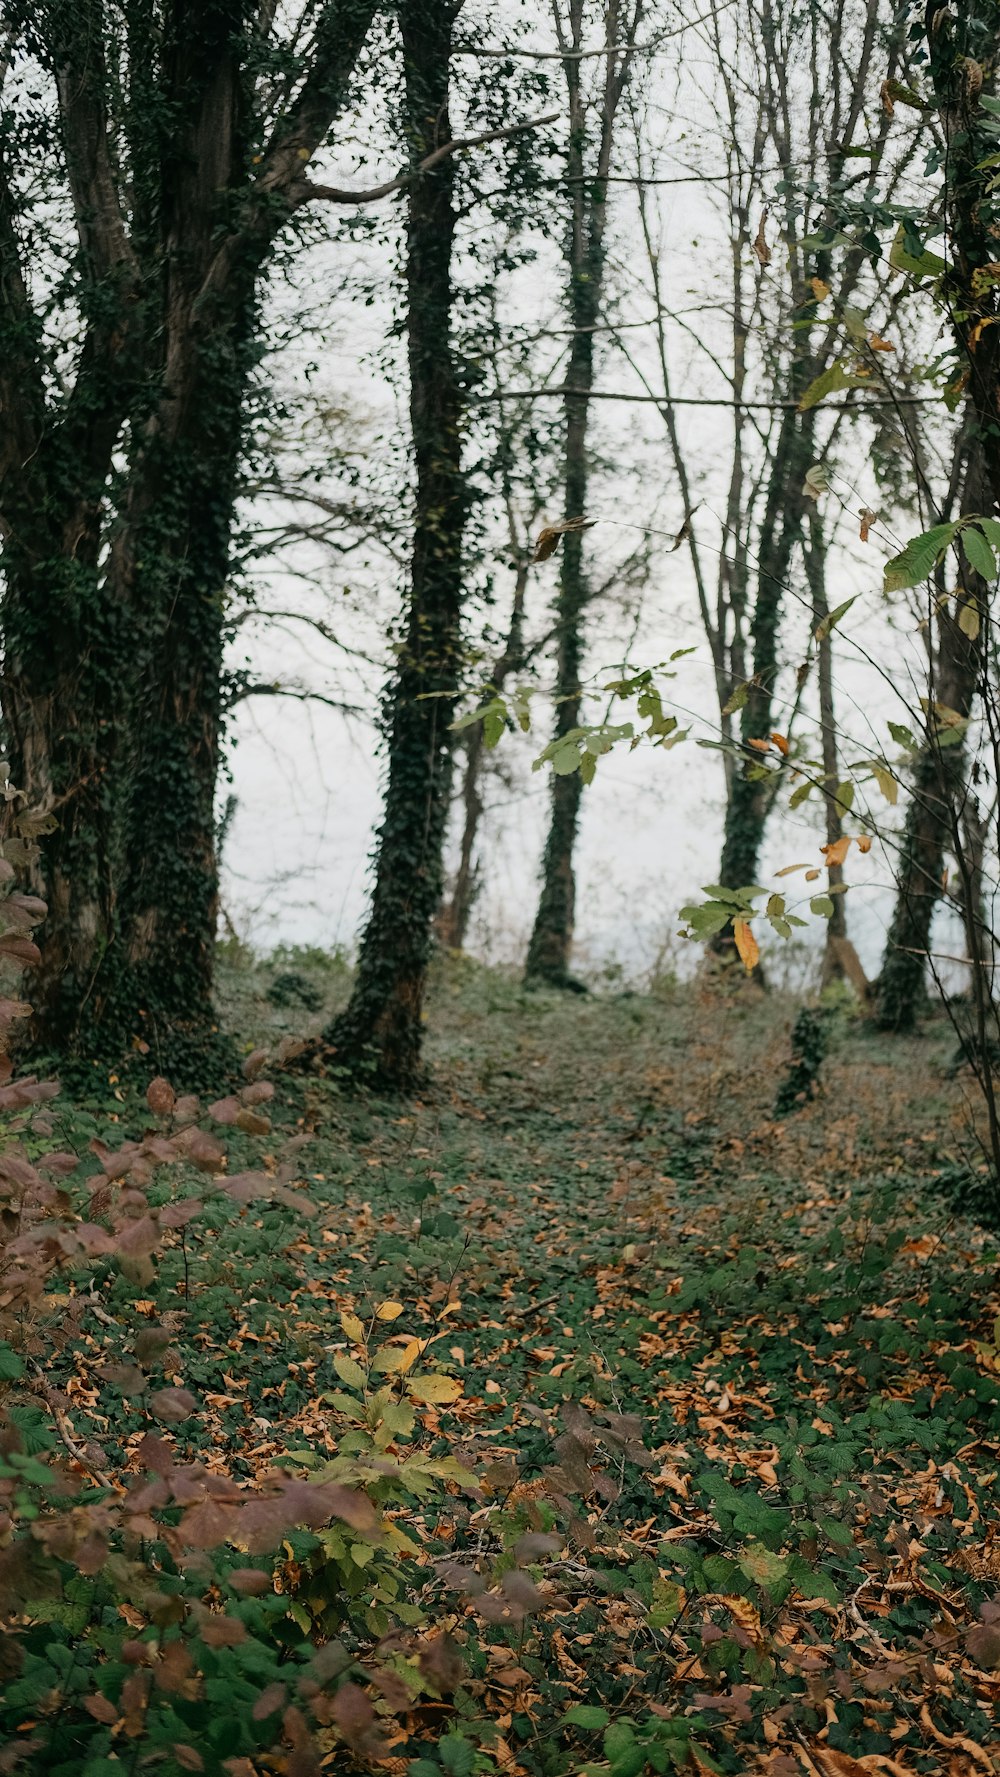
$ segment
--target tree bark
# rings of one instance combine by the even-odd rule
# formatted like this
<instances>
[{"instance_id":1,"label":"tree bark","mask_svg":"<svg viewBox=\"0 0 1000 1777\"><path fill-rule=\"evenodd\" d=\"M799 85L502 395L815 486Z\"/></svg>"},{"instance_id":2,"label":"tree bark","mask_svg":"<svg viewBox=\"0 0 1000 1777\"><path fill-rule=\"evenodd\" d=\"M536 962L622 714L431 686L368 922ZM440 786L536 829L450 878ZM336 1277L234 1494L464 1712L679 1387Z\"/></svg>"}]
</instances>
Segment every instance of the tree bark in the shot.
<instances>
[{"instance_id":1,"label":"tree bark","mask_svg":"<svg viewBox=\"0 0 1000 1777\"><path fill-rule=\"evenodd\" d=\"M407 1089L419 1080L423 1004L434 916L439 902L452 764L450 725L455 711L460 664L463 597L462 546L467 497L461 466L462 391L452 348L452 255L456 220L453 163L446 159L412 183L407 196L406 275L410 410L416 479L414 530L405 639L386 705L388 772L383 821L378 837L372 900L350 1004L323 1034L340 1064L390 1089ZM400 10L405 66L406 120L414 163L447 139L451 36L456 7L441 0L403 0Z\"/></svg>"}]
</instances>

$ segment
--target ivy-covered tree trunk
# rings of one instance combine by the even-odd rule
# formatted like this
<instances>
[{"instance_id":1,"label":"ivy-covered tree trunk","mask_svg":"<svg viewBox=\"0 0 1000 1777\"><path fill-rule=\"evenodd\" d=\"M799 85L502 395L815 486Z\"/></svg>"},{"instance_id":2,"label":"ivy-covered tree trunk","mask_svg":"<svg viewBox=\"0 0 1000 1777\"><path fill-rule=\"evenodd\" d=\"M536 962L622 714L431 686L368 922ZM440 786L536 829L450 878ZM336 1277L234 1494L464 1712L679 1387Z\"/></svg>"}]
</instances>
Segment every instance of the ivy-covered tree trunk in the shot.
<instances>
[{"instance_id":1,"label":"ivy-covered tree trunk","mask_svg":"<svg viewBox=\"0 0 1000 1777\"><path fill-rule=\"evenodd\" d=\"M13 783L24 788L47 824L43 877L34 882L49 904L41 962L28 979L36 1040L44 1049L72 1047L92 1012L96 982L118 932L117 886L121 861L121 776L129 696L127 623L120 602L105 595L102 566L113 452L140 374L140 343L144 314L140 270L117 203L109 143L109 90L103 38L83 5L52 8L47 42L28 41L50 68L59 95L61 148L81 245L80 306L85 331L72 391L54 414L47 384L47 354L42 321L29 289L29 271L6 136L0 150L0 532L3 545L3 673L0 681L6 745Z\"/></svg>"},{"instance_id":2,"label":"ivy-covered tree trunk","mask_svg":"<svg viewBox=\"0 0 1000 1777\"><path fill-rule=\"evenodd\" d=\"M997 289L988 272L995 258L988 153L992 146L992 127L982 128L981 96L993 86L1000 40L995 9L972 5L959 16L942 9L927 10L930 71L949 153L946 163L946 213L951 251L944 286L956 343L967 383L968 423L960 448L967 451L961 511L991 517L1000 505L1000 354ZM938 637L929 686L926 732L917 762L896 872L897 897L878 986L877 1019L881 1028L902 1032L915 1026L924 1004L933 915L942 891L945 859L966 793L967 758L962 738L957 739L948 712L968 718L979 686L990 614L989 587L962 559L955 609L951 608L941 574L932 615ZM965 634L959 623L959 607L964 604L976 614L975 634ZM981 944L971 932L971 955L978 957Z\"/></svg>"},{"instance_id":3,"label":"ivy-covered tree trunk","mask_svg":"<svg viewBox=\"0 0 1000 1777\"><path fill-rule=\"evenodd\" d=\"M238 0L124 0L115 28L101 0L57 0L39 9L6 0L4 20L50 82L58 104L49 175L67 187L76 226L75 284L66 300L84 328L73 376L54 376L22 243L26 225L39 225L22 171L0 163L0 389L7 430L0 444L4 593L4 713L14 777L52 817L40 886L49 903L42 963L30 985L39 1042L64 1052L116 1056L136 1044L174 1072L181 1053L214 1038L211 990L217 897L214 802L222 719L222 663L230 534L237 495L249 372L261 349L256 290L275 238L297 207L326 195L303 171L339 110L375 8L374 0L323 0L275 118L266 112L274 14Z\"/></svg>"},{"instance_id":4,"label":"ivy-covered tree trunk","mask_svg":"<svg viewBox=\"0 0 1000 1777\"><path fill-rule=\"evenodd\" d=\"M574 984L569 968L575 917L574 855L583 785L579 770L565 775L552 775L549 825L542 863L542 886L527 953L525 973L527 982L565 988ZM588 480L587 429L593 369L593 329L599 309L601 277L600 243L592 243L573 269L571 306L575 331L570 355L568 381L575 393L566 395L566 432L564 486L566 519L585 516ZM579 725L581 706L580 679L584 646L582 616L587 598L583 532L570 530L563 538L557 610L558 631L555 686L556 712L554 735L557 739Z\"/></svg>"},{"instance_id":5,"label":"ivy-covered tree trunk","mask_svg":"<svg viewBox=\"0 0 1000 1777\"><path fill-rule=\"evenodd\" d=\"M454 204L453 163L447 158L413 181L407 196L406 281L410 411L416 478L414 528L406 625L396 673L386 699L387 782L383 821L378 837L373 894L349 1006L323 1033L339 1063L390 1088L408 1088L419 1078L424 992L442 880L444 838L449 806L452 758L450 727L455 708L460 667L463 596L462 542L467 498L461 463L462 390L452 347ZM404 51L407 134L415 163L449 139L448 105L452 26L457 9L449 0L402 0L399 13Z\"/></svg>"},{"instance_id":6,"label":"ivy-covered tree trunk","mask_svg":"<svg viewBox=\"0 0 1000 1777\"><path fill-rule=\"evenodd\" d=\"M222 672L230 535L238 492L247 383L256 331L256 286L269 231L252 229L229 257L223 282L215 266L218 230L232 225L246 196L252 147L239 45L243 0L180 0L164 50L164 88L172 97L173 130L161 163L160 229L164 269L159 402L134 439L128 500L108 579L131 613L139 652L134 711L135 750L124 813L126 868L120 899L122 942L118 967L108 979L102 1012L109 1030L130 1030L150 1046L162 1070L175 1071L178 1051L203 1048L215 1029L212 987L218 904L215 803L222 718Z\"/></svg>"}]
</instances>

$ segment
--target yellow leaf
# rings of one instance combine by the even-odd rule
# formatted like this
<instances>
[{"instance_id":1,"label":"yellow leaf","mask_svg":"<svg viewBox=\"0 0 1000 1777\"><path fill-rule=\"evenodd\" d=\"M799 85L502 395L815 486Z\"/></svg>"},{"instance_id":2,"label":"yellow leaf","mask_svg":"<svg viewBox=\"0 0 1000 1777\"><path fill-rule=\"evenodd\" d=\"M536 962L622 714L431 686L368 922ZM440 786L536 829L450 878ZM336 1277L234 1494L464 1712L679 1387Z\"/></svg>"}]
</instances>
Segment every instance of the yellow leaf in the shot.
<instances>
[{"instance_id":1,"label":"yellow leaf","mask_svg":"<svg viewBox=\"0 0 1000 1777\"><path fill-rule=\"evenodd\" d=\"M759 946L750 926L746 919L736 918L733 923L734 942L738 953L748 973L754 969L759 961Z\"/></svg>"},{"instance_id":2,"label":"yellow leaf","mask_svg":"<svg viewBox=\"0 0 1000 1777\"><path fill-rule=\"evenodd\" d=\"M969 335L967 343L969 348L974 350L983 332L988 325L996 324L1000 317L994 316L985 316L977 320Z\"/></svg>"},{"instance_id":3,"label":"yellow leaf","mask_svg":"<svg viewBox=\"0 0 1000 1777\"><path fill-rule=\"evenodd\" d=\"M822 301L831 294L831 286L821 279L817 277L810 278L810 287L814 296L817 301Z\"/></svg>"},{"instance_id":4,"label":"yellow leaf","mask_svg":"<svg viewBox=\"0 0 1000 1777\"><path fill-rule=\"evenodd\" d=\"M403 1304L393 1301L388 1301L379 1305L376 1309L376 1317L382 1321L394 1321L403 1311Z\"/></svg>"},{"instance_id":5,"label":"yellow leaf","mask_svg":"<svg viewBox=\"0 0 1000 1777\"><path fill-rule=\"evenodd\" d=\"M887 353L893 353L895 349L894 345L876 334L871 334L868 344L873 351Z\"/></svg>"},{"instance_id":6,"label":"yellow leaf","mask_svg":"<svg viewBox=\"0 0 1000 1777\"><path fill-rule=\"evenodd\" d=\"M805 881L812 881L817 880L821 873L818 869L811 869L806 871L805 876Z\"/></svg>"},{"instance_id":7,"label":"yellow leaf","mask_svg":"<svg viewBox=\"0 0 1000 1777\"><path fill-rule=\"evenodd\" d=\"M974 602L966 601L960 607L958 614L958 625L960 629L969 639L974 640L978 637L980 626L980 618L978 608Z\"/></svg>"},{"instance_id":8,"label":"yellow leaf","mask_svg":"<svg viewBox=\"0 0 1000 1777\"><path fill-rule=\"evenodd\" d=\"M865 834L857 837L856 841L859 853L866 854L870 852L872 844L872 840L870 835Z\"/></svg>"},{"instance_id":9,"label":"yellow leaf","mask_svg":"<svg viewBox=\"0 0 1000 1777\"><path fill-rule=\"evenodd\" d=\"M365 1336L363 1324L356 1314L343 1310L340 1315L340 1322L343 1330L349 1339L357 1343L363 1343Z\"/></svg>"},{"instance_id":10,"label":"yellow leaf","mask_svg":"<svg viewBox=\"0 0 1000 1777\"><path fill-rule=\"evenodd\" d=\"M396 1344L386 1343L379 1347L372 1362L372 1370L384 1374L404 1373L409 1370L420 1353L422 1343L416 1339L408 1339L405 1344Z\"/></svg>"},{"instance_id":11,"label":"yellow leaf","mask_svg":"<svg viewBox=\"0 0 1000 1777\"><path fill-rule=\"evenodd\" d=\"M419 1401L430 1404L448 1404L458 1399L464 1389L462 1383L456 1379L441 1374L421 1373L408 1378L407 1386L410 1394Z\"/></svg>"}]
</instances>

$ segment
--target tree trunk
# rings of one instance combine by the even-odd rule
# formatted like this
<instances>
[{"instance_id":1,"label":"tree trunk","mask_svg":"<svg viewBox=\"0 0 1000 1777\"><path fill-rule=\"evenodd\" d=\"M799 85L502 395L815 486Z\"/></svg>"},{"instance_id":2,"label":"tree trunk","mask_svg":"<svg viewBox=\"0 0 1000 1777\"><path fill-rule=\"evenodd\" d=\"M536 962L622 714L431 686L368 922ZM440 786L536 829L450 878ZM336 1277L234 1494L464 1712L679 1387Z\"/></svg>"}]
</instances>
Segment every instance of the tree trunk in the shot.
<instances>
[{"instance_id":1,"label":"tree trunk","mask_svg":"<svg viewBox=\"0 0 1000 1777\"><path fill-rule=\"evenodd\" d=\"M565 519L585 517L588 489L587 433L593 375L595 328L600 315L603 279L607 184L615 109L621 88L606 87L597 178L588 185L585 176L586 117L581 80L582 7L571 5L572 53L564 62L569 102L569 147L567 157L567 184L572 208L567 250L568 303L573 334L564 397L565 438L563 480ZM576 986L569 969L575 918L574 852L583 787L579 772L552 776L549 827L542 860L540 896L526 958L525 981L563 988ZM582 614L587 598L583 532L570 530L562 539L557 614L558 636L554 694L556 702L555 740L579 725L581 708ZM617 40L617 12L608 42Z\"/></svg>"},{"instance_id":2,"label":"tree trunk","mask_svg":"<svg viewBox=\"0 0 1000 1777\"><path fill-rule=\"evenodd\" d=\"M833 647L830 633L821 633L830 611L826 587L826 560L827 544L818 513L810 513L806 554L806 571L811 593L813 634L817 636L817 659L826 843L834 846L843 835L843 810L837 795L840 780L833 679ZM845 951L847 932L843 864L827 862L827 877L834 911L828 920L821 979L823 985L846 978Z\"/></svg>"},{"instance_id":3,"label":"tree trunk","mask_svg":"<svg viewBox=\"0 0 1000 1777\"><path fill-rule=\"evenodd\" d=\"M963 36L969 30L969 48L981 54L986 29L996 44L995 22L976 17L975 7L959 18L947 12L928 14L930 69L949 151L947 166L947 215L951 250L945 292L959 353L967 365L969 422L966 440L968 455L961 511L991 515L1000 503L1000 434L996 421L1000 365L993 286L976 275L994 258L983 141L978 116L981 86L966 80ZM922 1009L933 913L942 888L945 854L965 791L966 761L964 744L942 747L932 716L935 701L967 718L977 691L989 618L988 587L962 563L961 576L965 596L979 613L979 631L974 639L963 635L945 600L938 600L938 651L932 666L926 741L918 758L897 873L897 899L878 988L877 1020L883 1029L912 1029ZM973 934L973 955L979 946Z\"/></svg>"},{"instance_id":4,"label":"tree trunk","mask_svg":"<svg viewBox=\"0 0 1000 1777\"><path fill-rule=\"evenodd\" d=\"M461 655L462 543L467 497L462 475L460 427L463 401L452 350L452 255L455 226L453 163L447 158L415 181L408 192L406 287L411 420L416 478L415 516L407 629L396 676L387 698L388 777L383 821L378 838L374 889L350 1004L323 1034L341 1064L393 1089L411 1087L419 1077L423 1003L435 911L439 903L451 774L450 724L454 713ZM454 6L438 0L403 0L400 11L404 53L407 127L415 162L448 138L449 69Z\"/></svg>"},{"instance_id":5,"label":"tree trunk","mask_svg":"<svg viewBox=\"0 0 1000 1777\"><path fill-rule=\"evenodd\" d=\"M774 726L773 699L779 666L778 637L781 610L790 566L801 535L805 498L802 491L813 448L812 413L800 416L790 409L783 418L771 469L761 535L752 626L753 668L740 723L744 765L734 776L727 805L719 882L724 888L744 888L754 884L771 796L767 775L761 771L760 756L748 743L767 739ZM713 949L724 950L732 946L732 930L726 926L713 942ZM793 379L798 390L802 379Z\"/></svg>"},{"instance_id":6,"label":"tree trunk","mask_svg":"<svg viewBox=\"0 0 1000 1777\"><path fill-rule=\"evenodd\" d=\"M476 723L466 731L461 796L463 823L459 861L450 893L443 902L437 917L438 939L445 948L460 950L464 945L478 884L477 839L484 806L481 788L481 777L485 751L482 724ZM501 693L507 681L523 663L523 616L529 569L527 557L518 562L509 628L503 652L494 664L489 683L497 693Z\"/></svg>"}]
</instances>

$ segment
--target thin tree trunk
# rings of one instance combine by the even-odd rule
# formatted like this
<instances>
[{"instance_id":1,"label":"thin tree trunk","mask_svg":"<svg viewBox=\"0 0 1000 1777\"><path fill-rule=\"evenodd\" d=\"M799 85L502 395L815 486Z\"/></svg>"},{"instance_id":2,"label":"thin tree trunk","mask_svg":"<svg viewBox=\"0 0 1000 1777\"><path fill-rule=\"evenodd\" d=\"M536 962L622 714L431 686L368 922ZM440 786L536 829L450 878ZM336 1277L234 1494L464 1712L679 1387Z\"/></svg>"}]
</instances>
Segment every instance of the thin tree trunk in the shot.
<instances>
[{"instance_id":1,"label":"thin tree trunk","mask_svg":"<svg viewBox=\"0 0 1000 1777\"><path fill-rule=\"evenodd\" d=\"M459 861L450 893L442 904L437 919L438 939L445 948L461 950L464 945L478 885L477 841L484 808L481 781L485 750L482 725L477 723L467 730L462 773L461 804L464 812ZM497 693L501 693L507 681L523 662L523 614L529 571L527 558L518 563L509 629L503 652L494 665L489 682Z\"/></svg>"},{"instance_id":2,"label":"thin tree trunk","mask_svg":"<svg viewBox=\"0 0 1000 1777\"><path fill-rule=\"evenodd\" d=\"M596 175L588 184L585 164L586 122L580 56L584 20L582 0L570 0L570 38L565 40L557 13L569 99L569 138L567 181L572 207L567 256L569 310L573 331L565 394L564 517L575 520L586 514L589 473L587 434L593 376L595 329L601 313L605 259L604 240L607 215L607 190L616 110L626 81L643 5L638 0L628 23L621 15L619 0L610 0L602 20L606 43L622 45L607 61ZM574 853L583 788L580 772L552 776L549 826L542 862L540 896L526 958L526 982L568 988L577 986L569 971L575 916ZM557 612L558 632L555 688L555 739L580 725L581 673L584 649L582 614L589 598L582 531L566 532L562 544Z\"/></svg>"},{"instance_id":3,"label":"thin tree trunk","mask_svg":"<svg viewBox=\"0 0 1000 1777\"><path fill-rule=\"evenodd\" d=\"M461 465L462 394L452 351L452 255L455 226L453 163L446 159L414 182L408 193L406 289L411 418L416 478L415 521L406 638L387 700L388 778L383 822L378 838L374 890L350 1004L323 1034L340 1063L394 1089L411 1086L419 1076L423 1003L434 916L439 901L452 760L449 728L455 709L461 649L463 527L467 500ZM420 160L448 137L449 60L455 7L440 0L403 0L400 11L405 62L407 126L414 160Z\"/></svg>"},{"instance_id":4,"label":"thin tree trunk","mask_svg":"<svg viewBox=\"0 0 1000 1777\"><path fill-rule=\"evenodd\" d=\"M778 633L785 588L794 553L801 536L805 499L802 491L813 448L811 416L788 412L783 418L774 457L763 519L752 624L753 668L742 713L741 730L744 764L734 775L727 807L719 881L726 888L750 887L755 881L770 799L770 786L760 770L760 756L748 743L767 739L774 727L774 691L779 668ZM732 934L726 927L712 946L722 950L732 943Z\"/></svg>"},{"instance_id":5,"label":"thin tree trunk","mask_svg":"<svg viewBox=\"0 0 1000 1777\"><path fill-rule=\"evenodd\" d=\"M825 836L827 845L836 845L843 835L843 810L837 794L840 780L833 678L833 647L831 635L823 630L830 611L826 587L827 542L819 515L813 512L809 517L806 571L811 593L813 633L817 636L817 667L825 816ZM822 974L823 985L845 978L844 948L847 932L843 864L827 862L827 877L834 911L828 919Z\"/></svg>"}]
</instances>

